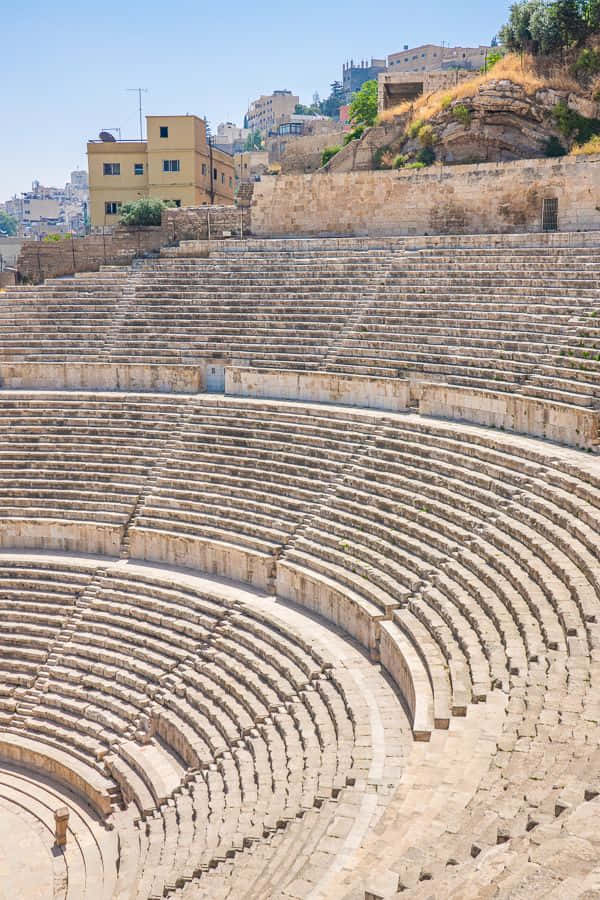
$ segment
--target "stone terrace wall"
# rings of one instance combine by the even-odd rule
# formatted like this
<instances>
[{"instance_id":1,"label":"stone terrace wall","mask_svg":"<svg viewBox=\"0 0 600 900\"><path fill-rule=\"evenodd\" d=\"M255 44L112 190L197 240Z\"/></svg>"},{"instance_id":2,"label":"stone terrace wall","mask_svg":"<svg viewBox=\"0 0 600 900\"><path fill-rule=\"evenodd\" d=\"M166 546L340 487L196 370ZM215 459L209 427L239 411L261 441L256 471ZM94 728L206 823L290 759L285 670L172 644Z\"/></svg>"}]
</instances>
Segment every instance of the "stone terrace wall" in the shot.
<instances>
[{"instance_id":1,"label":"stone terrace wall","mask_svg":"<svg viewBox=\"0 0 600 900\"><path fill-rule=\"evenodd\" d=\"M314 172L321 167L322 152L329 146L341 146L346 135L344 131L302 136L289 141L281 158L281 171L285 174Z\"/></svg>"},{"instance_id":2,"label":"stone terrace wall","mask_svg":"<svg viewBox=\"0 0 600 900\"><path fill-rule=\"evenodd\" d=\"M229 236L238 238L249 233L250 229L250 211L247 207L233 206L212 206L188 207L168 209L163 212L163 227L168 241L220 239Z\"/></svg>"},{"instance_id":3,"label":"stone terrace wall","mask_svg":"<svg viewBox=\"0 0 600 900\"><path fill-rule=\"evenodd\" d=\"M76 272L97 271L101 265L128 265L137 256L145 253L158 251L165 242L165 235L162 227L142 227L138 228L116 228L112 234L92 235L50 243L35 241L24 241L17 262L17 268L21 278L34 283L39 283L46 278L72 275Z\"/></svg>"},{"instance_id":4,"label":"stone terrace wall","mask_svg":"<svg viewBox=\"0 0 600 900\"><path fill-rule=\"evenodd\" d=\"M600 230L600 155L563 158L449 167L435 167L419 171L352 172L339 174L291 175L261 181L255 185L252 206L252 234L256 236L477 234L540 231L543 198L557 198L559 202L558 225L560 231Z\"/></svg>"}]
</instances>

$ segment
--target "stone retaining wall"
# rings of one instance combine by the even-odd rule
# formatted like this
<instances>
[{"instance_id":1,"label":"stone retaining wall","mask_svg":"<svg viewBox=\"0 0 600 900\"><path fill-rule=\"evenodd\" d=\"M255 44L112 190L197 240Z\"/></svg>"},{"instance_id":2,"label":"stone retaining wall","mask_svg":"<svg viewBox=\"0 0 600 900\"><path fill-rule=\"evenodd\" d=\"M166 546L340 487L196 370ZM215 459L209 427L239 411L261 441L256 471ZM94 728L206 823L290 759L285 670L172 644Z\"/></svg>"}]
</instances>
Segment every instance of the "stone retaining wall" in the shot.
<instances>
[{"instance_id":1,"label":"stone retaining wall","mask_svg":"<svg viewBox=\"0 0 600 900\"><path fill-rule=\"evenodd\" d=\"M121 391L163 393L198 393L204 389L206 377L206 366L178 365L153 365L141 363L37 363L0 363L0 388L14 390L74 390Z\"/></svg>"},{"instance_id":2,"label":"stone retaining wall","mask_svg":"<svg viewBox=\"0 0 600 900\"><path fill-rule=\"evenodd\" d=\"M226 367L225 394L264 399L274 399L329 403L385 410L398 411L406 409L409 403L410 382L406 380L334 374L319 372L296 372L269 369L261 370L245 367Z\"/></svg>"},{"instance_id":3,"label":"stone retaining wall","mask_svg":"<svg viewBox=\"0 0 600 900\"><path fill-rule=\"evenodd\" d=\"M17 262L17 269L21 278L31 283L40 283L47 278L72 275L78 272L97 271L103 265L128 265L137 256L158 251L166 241L164 229L158 227L116 228L111 234L96 234L47 243L40 241L24 241Z\"/></svg>"},{"instance_id":4,"label":"stone retaining wall","mask_svg":"<svg viewBox=\"0 0 600 900\"><path fill-rule=\"evenodd\" d=\"M281 171L285 174L300 174L314 172L321 167L322 154L325 148L342 145L347 132L341 131L327 133L303 136L289 141L281 158Z\"/></svg>"},{"instance_id":5,"label":"stone retaining wall","mask_svg":"<svg viewBox=\"0 0 600 900\"><path fill-rule=\"evenodd\" d=\"M476 390L439 384L426 383L419 386L419 413L493 427L499 429L551 440L583 449L598 448L600 412L536 398L480 389Z\"/></svg>"},{"instance_id":6,"label":"stone retaining wall","mask_svg":"<svg viewBox=\"0 0 600 900\"><path fill-rule=\"evenodd\" d=\"M584 449L599 449L600 412L522 395L429 382L425 377L395 379L345 375L323 372L295 372L273 369L260 370L242 366L225 367L225 394L235 396L336 404L391 411L407 411L488 426L516 433L529 435Z\"/></svg>"},{"instance_id":7,"label":"stone retaining wall","mask_svg":"<svg viewBox=\"0 0 600 900\"><path fill-rule=\"evenodd\" d=\"M558 199L558 226L560 231L600 230L600 154L556 159L527 160L508 163L434 167L418 171L405 170L304 175L284 175L263 180L254 186L251 227L254 236L483 234L488 233L537 232L542 230L542 203L545 198Z\"/></svg>"}]
</instances>

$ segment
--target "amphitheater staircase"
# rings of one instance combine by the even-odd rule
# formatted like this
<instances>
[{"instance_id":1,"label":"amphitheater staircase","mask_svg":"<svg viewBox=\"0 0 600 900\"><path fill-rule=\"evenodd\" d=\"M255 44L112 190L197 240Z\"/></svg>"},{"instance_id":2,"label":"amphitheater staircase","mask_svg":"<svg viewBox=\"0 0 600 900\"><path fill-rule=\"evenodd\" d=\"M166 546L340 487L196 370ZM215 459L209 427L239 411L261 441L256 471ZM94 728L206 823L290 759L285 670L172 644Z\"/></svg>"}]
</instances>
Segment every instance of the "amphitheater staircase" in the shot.
<instances>
[{"instance_id":1,"label":"amphitheater staircase","mask_svg":"<svg viewBox=\"0 0 600 900\"><path fill-rule=\"evenodd\" d=\"M137 266L133 265L128 268L119 302L114 315L111 320L103 335L103 345L98 357L98 361L110 360L113 346L118 342L120 334L126 325L127 321L135 314L136 287L139 278ZM101 271L106 271L106 267L102 267Z\"/></svg>"}]
</instances>

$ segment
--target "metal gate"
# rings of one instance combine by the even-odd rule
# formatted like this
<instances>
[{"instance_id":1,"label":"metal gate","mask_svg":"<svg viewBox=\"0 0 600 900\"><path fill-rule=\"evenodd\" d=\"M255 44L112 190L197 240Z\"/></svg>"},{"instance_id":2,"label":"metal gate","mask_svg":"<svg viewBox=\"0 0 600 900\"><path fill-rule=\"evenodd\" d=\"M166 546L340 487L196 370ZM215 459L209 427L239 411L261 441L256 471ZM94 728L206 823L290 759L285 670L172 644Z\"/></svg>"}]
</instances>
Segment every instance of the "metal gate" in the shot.
<instances>
[{"instance_id":1,"label":"metal gate","mask_svg":"<svg viewBox=\"0 0 600 900\"><path fill-rule=\"evenodd\" d=\"M558 198L543 198L542 221L542 227L544 232L558 231Z\"/></svg>"}]
</instances>

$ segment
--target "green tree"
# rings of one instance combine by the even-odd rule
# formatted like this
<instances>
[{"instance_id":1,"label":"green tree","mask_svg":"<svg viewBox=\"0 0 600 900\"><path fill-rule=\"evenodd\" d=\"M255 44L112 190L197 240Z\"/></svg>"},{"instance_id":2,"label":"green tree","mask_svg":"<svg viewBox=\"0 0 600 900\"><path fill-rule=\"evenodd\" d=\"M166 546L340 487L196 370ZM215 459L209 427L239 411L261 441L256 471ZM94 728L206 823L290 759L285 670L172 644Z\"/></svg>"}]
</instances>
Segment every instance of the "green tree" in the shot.
<instances>
[{"instance_id":1,"label":"green tree","mask_svg":"<svg viewBox=\"0 0 600 900\"><path fill-rule=\"evenodd\" d=\"M246 139L244 146L245 151L259 150L263 150L263 139L261 134L259 130L254 130Z\"/></svg>"},{"instance_id":2,"label":"green tree","mask_svg":"<svg viewBox=\"0 0 600 900\"><path fill-rule=\"evenodd\" d=\"M533 13L530 20L530 28L532 37L536 45L536 50L544 54L550 54L560 49L563 45L563 36L560 22L557 13L556 3L547 5L540 5Z\"/></svg>"},{"instance_id":3,"label":"green tree","mask_svg":"<svg viewBox=\"0 0 600 900\"><path fill-rule=\"evenodd\" d=\"M543 0L524 0L524 2L513 3L510 8L509 21L500 29L499 36L501 43L513 52L520 52L534 40L531 31L531 18L537 11L545 5Z\"/></svg>"},{"instance_id":4,"label":"green tree","mask_svg":"<svg viewBox=\"0 0 600 900\"><path fill-rule=\"evenodd\" d=\"M554 14L561 32L562 42L562 46L568 46L581 40L586 36L587 30L586 24L583 13L583 5L581 0L556 0L556 2L550 5L556 10Z\"/></svg>"},{"instance_id":5,"label":"green tree","mask_svg":"<svg viewBox=\"0 0 600 900\"><path fill-rule=\"evenodd\" d=\"M334 81L330 86L330 94L328 98L321 103L321 113L332 118L336 118L339 114L339 108L343 105L344 97L344 92L342 84L338 81Z\"/></svg>"},{"instance_id":6,"label":"green tree","mask_svg":"<svg viewBox=\"0 0 600 900\"><path fill-rule=\"evenodd\" d=\"M365 82L357 93L354 94L350 105L349 116L354 125L372 126L375 122L378 110L378 85L376 80L371 80Z\"/></svg>"},{"instance_id":7,"label":"green tree","mask_svg":"<svg viewBox=\"0 0 600 900\"><path fill-rule=\"evenodd\" d=\"M162 212L166 208L175 206L172 202L150 197L124 204L123 205L120 212L120 223L129 226L156 226L161 224Z\"/></svg>"},{"instance_id":8,"label":"green tree","mask_svg":"<svg viewBox=\"0 0 600 900\"><path fill-rule=\"evenodd\" d=\"M17 226L18 224L16 219L4 211L0 210L0 234L8 236L14 236L17 232Z\"/></svg>"},{"instance_id":9,"label":"green tree","mask_svg":"<svg viewBox=\"0 0 600 900\"><path fill-rule=\"evenodd\" d=\"M600 30L600 0L587 0L583 9L583 17L588 31L592 33Z\"/></svg>"},{"instance_id":10,"label":"green tree","mask_svg":"<svg viewBox=\"0 0 600 900\"><path fill-rule=\"evenodd\" d=\"M510 51L517 52L528 50L549 54L579 42L600 25L600 0L523 0L512 5L508 21L499 32L500 40Z\"/></svg>"}]
</instances>

